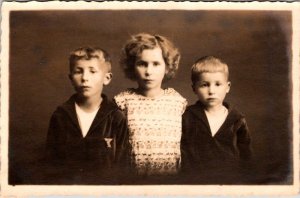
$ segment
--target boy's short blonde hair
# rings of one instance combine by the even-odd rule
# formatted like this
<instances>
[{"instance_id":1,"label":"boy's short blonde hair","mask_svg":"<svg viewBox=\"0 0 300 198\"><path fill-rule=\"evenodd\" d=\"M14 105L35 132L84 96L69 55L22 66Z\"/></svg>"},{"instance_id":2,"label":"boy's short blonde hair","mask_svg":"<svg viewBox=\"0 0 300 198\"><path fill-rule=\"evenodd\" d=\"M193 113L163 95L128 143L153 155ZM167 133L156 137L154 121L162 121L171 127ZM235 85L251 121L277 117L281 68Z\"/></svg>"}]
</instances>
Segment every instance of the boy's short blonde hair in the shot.
<instances>
[{"instance_id":1,"label":"boy's short blonde hair","mask_svg":"<svg viewBox=\"0 0 300 198\"><path fill-rule=\"evenodd\" d=\"M104 50L98 47L80 47L71 52L69 58L69 67L71 74L73 70L76 62L79 60L91 60L92 58L96 58L104 61L107 71L108 72L112 71L111 70L111 59L109 54Z\"/></svg>"},{"instance_id":2,"label":"boy's short blonde hair","mask_svg":"<svg viewBox=\"0 0 300 198\"><path fill-rule=\"evenodd\" d=\"M180 55L179 50L175 47L171 41L164 37L159 35L153 35L145 33L141 33L133 36L127 42L122 50L121 58L120 59L120 63L125 73L126 77L132 80L136 80L135 72L134 71L135 63L137 59L141 54L143 50L148 49L153 49L159 47L162 51L162 55L166 65L166 70L165 79L170 79L174 77L179 65Z\"/></svg>"},{"instance_id":3,"label":"boy's short blonde hair","mask_svg":"<svg viewBox=\"0 0 300 198\"><path fill-rule=\"evenodd\" d=\"M228 65L225 63L220 59L213 56L206 56L202 57L195 62L191 69L191 76L192 84L195 85L199 80L200 74L208 72L210 73L217 72L221 72L225 74L227 78L228 81L229 77L229 72Z\"/></svg>"}]
</instances>

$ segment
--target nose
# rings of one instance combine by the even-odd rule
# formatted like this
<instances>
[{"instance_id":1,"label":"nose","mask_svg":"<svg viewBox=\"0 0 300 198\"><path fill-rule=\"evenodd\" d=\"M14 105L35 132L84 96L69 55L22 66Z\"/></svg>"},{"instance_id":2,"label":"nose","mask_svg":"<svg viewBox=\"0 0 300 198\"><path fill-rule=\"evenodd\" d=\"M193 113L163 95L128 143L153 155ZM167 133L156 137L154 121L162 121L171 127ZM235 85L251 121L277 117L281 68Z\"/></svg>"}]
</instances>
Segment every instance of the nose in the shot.
<instances>
[{"instance_id":1,"label":"nose","mask_svg":"<svg viewBox=\"0 0 300 198\"><path fill-rule=\"evenodd\" d=\"M146 68L145 74L147 75L145 76L150 76L152 73L153 69L153 65L151 64L149 64Z\"/></svg>"},{"instance_id":2,"label":"nose","mask_svg":"<svg viewBox=\"0 0 300 198\"><path fill-rule=\"evenodd\" d=\"M82 73L82 80L83 82L88 81L89 77L89 72L85 71Z\"/></svg>"},{"instance_id":3,"label":"nose","mask_svg":"<svg viewBox=\"0 0 300 198\"><path fill-rule=\"evenodd\" d=\"M210 87L209 85L209 94L212 95L215 93L215 86L211 85Z\"/></svg>"}]
</instances>

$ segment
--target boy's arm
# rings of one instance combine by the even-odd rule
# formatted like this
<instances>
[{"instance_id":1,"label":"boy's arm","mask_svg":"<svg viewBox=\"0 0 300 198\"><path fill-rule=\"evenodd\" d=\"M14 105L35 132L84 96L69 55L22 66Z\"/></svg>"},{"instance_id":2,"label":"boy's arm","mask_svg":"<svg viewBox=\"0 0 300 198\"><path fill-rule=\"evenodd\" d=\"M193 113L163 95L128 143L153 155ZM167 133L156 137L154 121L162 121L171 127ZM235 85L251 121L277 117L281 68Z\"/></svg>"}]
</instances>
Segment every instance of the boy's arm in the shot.
<instances>
[{"instance_id":1,"label":"boy's arm","mask_svg":"<svg viewBox=\"0 0 300 198\"><path fill-rule=\"evenodd\" d=\"M189 131L187 117L186 119L185 115L184 113L182 120L182 134L180 146L181 150L181 172L185 173L190 172L193 170L192 167L192 154L189 148L190 148L189 135L188 136Z\"/></svg>"},{"instance_id":2,"label":"boy's arm","mask_svg":"<svg viewBox=\"0 0 300 198\"><path fill-rule=\"evenodd\" d=\"M59 149L59 133L60 133L59 129L60 129L59 125L57 112L54 112L52 116L51 117L48 130L46 142L46 157L47 161L51 163L55 163L59 162L60 157L64 154L58 151Z\"/></svg>"},{"instance_id":3,"label":"boy's arm","mask_svg":"<svg viewBox=\"0 0 300 198\"><path fill-rule=\"evenodd\" d=\"M237 144L239 151L240 155L239 166L239 173L241 177L240 180L243 184L243 182L247 183L252 180L251 179L254 166L253 162L252 157L251 139L250 134L245 118L242 118L240 122L240 126L237 131Z\"/></svg>"},{"instance_id":4,"label":"boy's arm","mask_svg":"<svg viewBox=\"0 0 300 198\"><path fill-rule=\"evenodd\" d=\"M118 169L124 170L129 168L130 162L130 154L129 135L128 130L126 117L124 115L121 111L117 111L115 115L116 115L117 121L114 127L116 131L116 147L115 158L114 160L116 165Z\"/></svg>"},{"instance_id":5,"label":"boy's arm","mask_svg":"<svg viewBox=\"0 0 300 198\"><path fill-rule=\"evenodd\" d=\"M249 129L247 125L245 117L240 120L239 126L237 130L237 144L239 151L240 155L240 159L244 161L247 161L251 159L252 155L251 142L251 138Z\"/></svg>"}]
</instances>

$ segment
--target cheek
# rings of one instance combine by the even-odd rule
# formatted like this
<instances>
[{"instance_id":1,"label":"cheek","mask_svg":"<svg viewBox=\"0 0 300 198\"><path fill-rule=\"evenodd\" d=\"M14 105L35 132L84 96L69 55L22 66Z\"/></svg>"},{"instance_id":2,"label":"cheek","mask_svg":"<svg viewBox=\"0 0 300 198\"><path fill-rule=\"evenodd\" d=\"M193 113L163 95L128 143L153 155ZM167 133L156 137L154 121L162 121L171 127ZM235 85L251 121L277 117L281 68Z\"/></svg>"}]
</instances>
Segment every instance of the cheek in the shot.
<instances>
[{"instance_id":1,"label":"cheek","mask_svg":"<svg viewBox=\"0 0 300 198\"><path fill-rule=\"evenodd\" d=\"M161 68L159 68L156 73L158 74L156 75L160 75L162 78L167 74L167 70L163 67Z\"/></svg>"},{"instance_id":2,"label":"cheek","mask_svg":"<svg viewBox=\"0 0 300 198\"><path fill-rule=\"evenodd\" d=\"M134 70L133 70L135 74L139 75L141 73L141 69L137 67L134 67Z\"/></svg>"},{"instance_id":3,"label":"cheek","mask_svg":"<svg viewBox=\"0 0 300 198\"><path fill-rule=\"evenodd\" d=\"M96 77L95 81L100 84L104 84L103 83L105 80L105 76L104 75L100 75Z\"/></svg>"},{"instance_id":4,"label":"cheek","mask_svg":"<svg viewBox=\"0 0 300 198\"><path fill-rule=\"evenodd\" d=\"M135 77L138 79L142 78L145 74L144 75L145 71L144 73L143 69L135 69L135 73L134 71L135 75Z\"/></svg>"},{"instance_id":5,"label":"cheek","mask_svg":"<svg viewBox=\"0 0 300 198\"><path fill-rule=\"evenodd\" d=\"M199 89L195 89L195 91L194 91L196 95L203 97L205 94L204 90Z\"/></svg>"},{"instance_id":6,"label":"cheek","mask_svg":"<svg viewBox=\"0 0 300 198\"><path fill-rule=\"evenodd\" d=\"M77 85L79 80L78 81L78 77L76 78L75 76L71 76L73 77L70 77L70 82L71 80L72 85Z\"/></svg>"},{"instance_id":7,"label":"cheek","mask_svg":"<svg viewBox=\"0 0 300 198\"><path fill-rule=\"evenodd\" d=\"M165 64L163 67L162 65L162 73L164 73L164 74L168 73L168 69Z\"/></svg>"}]
</instances>

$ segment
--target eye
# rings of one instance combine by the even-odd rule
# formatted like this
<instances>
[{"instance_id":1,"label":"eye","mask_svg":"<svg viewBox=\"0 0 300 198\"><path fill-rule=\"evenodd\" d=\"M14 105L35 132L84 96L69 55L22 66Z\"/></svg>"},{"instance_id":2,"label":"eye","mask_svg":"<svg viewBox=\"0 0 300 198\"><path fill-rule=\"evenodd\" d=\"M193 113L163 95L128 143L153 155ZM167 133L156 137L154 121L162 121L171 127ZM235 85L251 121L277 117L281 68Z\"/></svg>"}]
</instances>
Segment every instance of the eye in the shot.
<instances>
[{"instance_id":1,"label":"eye","mask_svg":"<svg viewBox=\"0 0 300 198\"><path fill-rule=\"evenodd\" d=\"M201 82L200 87L204 88L202 87L208 87L208 83L202 83Z\"/></svg>"},{"instance_id":2,"label":"eye","mask_svg":"<svg viewBox=\"0 0 300 198\"><path fill-rule=\"evenodd\" d=\"M215 82L217 83L214 85L219 86L221 86L223 84L219 82Z\"/></svg>"},{"instance_id":3,"label":"eye","mask_svg":"<svg viewBox=\"0 0 300 198\"><path fill-rule=\"evenodd\" d=\"M81 74L82 72L82 70L77 69L73 71L73 74Z\"/></svg>"},{"instance_id":4,"label":"eye","mask_svg":"<svg viewBox=\"0 0 300 198\"><path fill-rule=\"evenodd\" d=\"M90 72L93 74L98 72L95 70L90 70Z\"/></svg>"},{"instance_id":5,"label":"eye","mask_svg":"<svg viewBox=\"0 0 300 198\"><path fill-rule=\"evenodd\" d=\"M153 64L154 66L158 66L161 65L160 62L154 62Z\"/></svg>"},{"instance_id":6,"label":"eye","mask_svg":"<svg viewBox=\"0 0 300 198\"><path fill-rule=\"evenodd\" d=\"M134 64L138 67L146 67L147 65L148 64L144 61L138 61Z\"/></svg>"}]
</instances>

